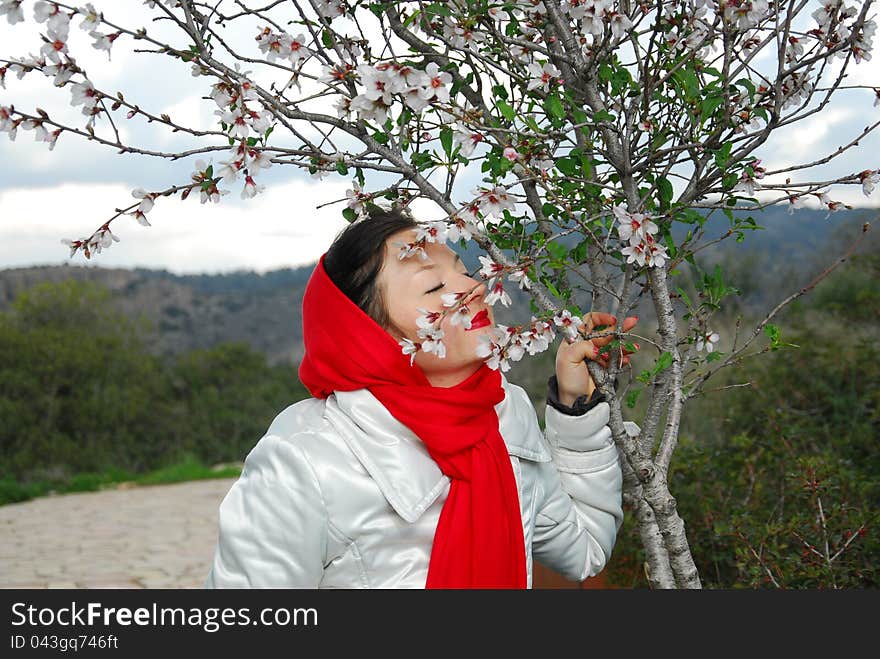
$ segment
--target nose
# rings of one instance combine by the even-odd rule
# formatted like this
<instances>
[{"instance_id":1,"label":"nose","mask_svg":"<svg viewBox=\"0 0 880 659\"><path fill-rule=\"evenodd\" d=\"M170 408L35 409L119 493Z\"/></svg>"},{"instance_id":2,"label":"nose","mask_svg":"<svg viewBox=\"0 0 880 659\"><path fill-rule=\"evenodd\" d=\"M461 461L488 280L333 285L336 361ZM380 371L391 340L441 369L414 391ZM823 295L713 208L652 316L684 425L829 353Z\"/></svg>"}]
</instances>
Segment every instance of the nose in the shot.
<instances>
[{"instance_id":1,"label":"nose","mask_svg":"<svg viewBox=\"0 0 880 659\"><path fill-rule=\"evenodd\" d=\"M462 304L468 305L482 299L485 295L487 290L486 281L480 280L479 284L466 298ZM478 282L473 278L466 275L466 290L470 290Z\"/></svg>"}]
</instances>

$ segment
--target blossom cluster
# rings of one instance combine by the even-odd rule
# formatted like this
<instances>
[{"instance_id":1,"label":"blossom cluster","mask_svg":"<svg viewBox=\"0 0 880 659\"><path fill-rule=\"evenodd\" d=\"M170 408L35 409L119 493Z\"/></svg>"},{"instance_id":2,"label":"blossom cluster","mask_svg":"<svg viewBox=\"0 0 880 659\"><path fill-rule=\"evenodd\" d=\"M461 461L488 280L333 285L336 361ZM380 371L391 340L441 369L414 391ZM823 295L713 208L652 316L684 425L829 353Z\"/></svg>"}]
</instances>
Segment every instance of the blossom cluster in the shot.
<instances>
[{"instance_id":1,"label":"blossom cluster","mask_svg":"<svg viewBox=\"0 0 880 659\"><path fill-rule=\"evenodd\" d=\"M620 206L613 206L613 212L618 221L617 232L624 246L620 252L626 257L626 263L636 262L639 266L662 267L668 257L665 246L657 242L654 237L658 230L658 226L643 213L630 213Z\"/></svg>"},{"instance_id":2,"label":"blossom cluster","mask_svg":"<svg viewBox=\"0 0 880 659\"><path fill-rule=\"evenodd\" d=\"M373 122L380 126L384 124L388 118L396 97L400 98L409 108L418 113L435 103L449 103L450 97L449 85L452 81L452 75L445 71L441 71L436 63L432 62L427 65L424 70L391 61L374 64L363 63L354 68L357 80L365 90L340 109L345 114L355 111L361 119ZM338 66L325 65L320 81L329 84L333 82L351 77L351 69L340 71Z\"/></svg>"},{"instance_id":3,"label":"blossom cluster","mask_svg":"<svg viewBox=\"0 0 880 659\"><path fill-rule=\"evenodd\" d=\"M108 248L114 241L119 243L119 238L110 231L109 223L106 223L96 231L89 237L76 240L66 239L62 239L61 243L69 247L71 258L77 251L82 250L86 258L90 258L92 253L101 253L103 248Z\"/></svg>"},{"instance_id":4,"label":"blossom cluster","mask_svg":"<svg viewBox=\"0 0 880 659\"><path fill-rule=\"evenodd\" d=\"M556 336L551 324L533 317L529 328L521 332L516 328L512 329L500 324L495 326L488 335L482 335L476 352L491 368L508 370L510 360L517 361L527 352L533 355L546 349ZM416 319L418 342L404 337L400 342L403 354L409 355L412 365L419 350L444 358L446 354L444 339L445 331L441 327L442 319L449 313L451 326L460 325L467 329L471 327L472 316L466 302L473 297L473 291L445 293L441 295L442 306L448 310L443 312L417 308L421 315ZM470 235L468 223L457 216L452 223L440 222L428 222L414 230L415 236L411 242L397 241L398 258L402 259L417 255L423 260L429 258L424 248L426 243L451 240ZM480 277L488 282L486 295L482 301L491 306L500 301L506 307L513 302L503 286L504 275L525 290L532 286L525 267L500 265L487 256L480 255L481 268L478 272ZM563 310L553 319L570 335L574 336L581 319L572 318L569 311Z\"/></svg>"}]
</instances>

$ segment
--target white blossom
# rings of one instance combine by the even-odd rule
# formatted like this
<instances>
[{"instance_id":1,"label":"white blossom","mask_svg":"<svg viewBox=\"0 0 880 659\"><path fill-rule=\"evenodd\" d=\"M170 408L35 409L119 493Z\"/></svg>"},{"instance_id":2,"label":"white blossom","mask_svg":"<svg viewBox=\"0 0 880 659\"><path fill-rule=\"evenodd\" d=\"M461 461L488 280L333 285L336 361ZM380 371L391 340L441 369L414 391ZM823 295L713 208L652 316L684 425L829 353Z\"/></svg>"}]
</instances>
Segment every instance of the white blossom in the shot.
<instances>
[{"instance_id":1,"label":"white blossom","mask_svg":"<svg viewBox=\"0 0 880 659\"><path fill-rule=\"evenodd\" d=\"M24 16L22 8L21 9L22 0L2 0L0 3L0 16L6 15L8 23L11 25L24 21Z\"/></svg>"},{"instance_id":2,"label":"white blossom","mask_svg":"<svg viewBox=\"0 0 880 659\"><path fill-rule=\"evenodd\" d=\"M713 352L715 348L715 344L720 340L720 335L715 332L709 332L697 338L696 345L697 351L701 351L705 348L706 352L709 353Z\"/></svg>"},{"instance_id":3,"label":"white blossom","mask_svg":"<svg viewBox=\"0 0 880 659\"><path fill-rule=\"evenodd\" d=\"M79 8L79 12L83 15L83 18L79 25L82 30L89 32L97 28L101 21L102 16L91 3L87 3L85 7Z\"/></svg>"},{"instance_id":4,"label":"white blossom","mask_svg":"<svg viewBox=\"0 0 880 659\"><path fill-rule=\"evenodd\" d=\"M536 62L532 62L528 67L530 78L527 88L527 90L531 91L537 88L546 93L550 91L550 87L552 83L560 77L561 71L550 62L547 62L542 65Z\"/></svg>"}]
</instances>

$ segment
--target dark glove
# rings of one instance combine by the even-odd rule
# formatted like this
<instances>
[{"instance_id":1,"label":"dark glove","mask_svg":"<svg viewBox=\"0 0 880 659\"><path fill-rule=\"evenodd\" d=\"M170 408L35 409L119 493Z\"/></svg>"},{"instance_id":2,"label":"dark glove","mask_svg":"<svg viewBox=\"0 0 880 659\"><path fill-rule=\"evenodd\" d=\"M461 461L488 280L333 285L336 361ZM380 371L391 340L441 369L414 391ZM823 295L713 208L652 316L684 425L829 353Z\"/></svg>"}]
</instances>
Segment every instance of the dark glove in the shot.
<instances>
[{"instance_id":1,"label":"dark glove","mask_svg":"<svg viewBox=\"0 0 880 659\"><path fill-rule=\"evenodd\" d=\"M578 416L582 415L597 405L598 403L606 401L604 394L601 393L598 388L593 391L592 396L588 397L585 393L576 399L572 406L566 406L559 401L557 376L554 374L548 380L547 404L559 411L567 415Z\"/></svg>"}]
</instances>

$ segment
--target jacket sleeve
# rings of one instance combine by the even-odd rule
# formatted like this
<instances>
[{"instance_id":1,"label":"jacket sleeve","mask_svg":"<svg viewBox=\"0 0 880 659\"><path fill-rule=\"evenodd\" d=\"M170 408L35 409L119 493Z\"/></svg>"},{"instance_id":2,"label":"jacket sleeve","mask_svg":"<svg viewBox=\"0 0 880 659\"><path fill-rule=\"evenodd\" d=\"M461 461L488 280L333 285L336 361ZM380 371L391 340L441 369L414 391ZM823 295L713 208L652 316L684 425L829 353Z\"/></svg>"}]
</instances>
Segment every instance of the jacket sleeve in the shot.
<instances>
[{"instance_id":1,"label":"jacket sleeve","mask_svg":"<svg viewBox=\"0 0 880 659\"><path fill-rule=\"evenodd\" d=\"M294 442L267 433L248 455L240 478L233 484L219 507L219 533L212 564L204 588L316 588L321 581L327 544L327 517L319 483L302 449Z\"/></svg>"},{"instance_id":2,"label":"jacket sleeve","mask_svg":"<svg viewBox=\"0 0 880 659\"><path fill-rule=\"evenodd\" d=\"M608 426L611 406L603 399L579 400L574 404L581 409L564 411L552 403L555 399L555 375L549 384L544 433L553 461L539 464L540 474L537 510L532 548L535 559L571 580L582 581L600 572L610 558L618 531L623 521L622 498L622 476L618 451ZM635 424L625 422L629 433Z\"/></svg>"}]
</instances>

